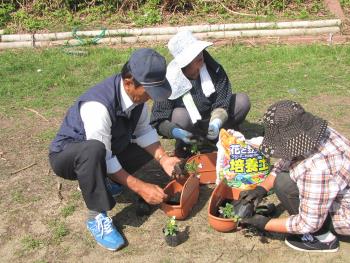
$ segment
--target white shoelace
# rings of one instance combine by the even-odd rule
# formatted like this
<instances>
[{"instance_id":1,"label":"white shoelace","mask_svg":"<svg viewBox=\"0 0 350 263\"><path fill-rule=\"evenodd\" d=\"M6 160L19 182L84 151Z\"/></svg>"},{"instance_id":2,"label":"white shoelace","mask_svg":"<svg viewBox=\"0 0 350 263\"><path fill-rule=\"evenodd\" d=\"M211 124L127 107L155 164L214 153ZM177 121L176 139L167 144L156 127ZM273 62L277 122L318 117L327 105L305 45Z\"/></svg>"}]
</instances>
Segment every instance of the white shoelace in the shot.
<instances>
[{"instance_id":1,"label":"white shoelace","mask_svg":"<svg viewBox=\"0 0 350 263\"><path fill-rule=\"evenodd\" d=\"M307 242L307 241L311 242L314 241L314 237L312 235L308 234L304 234L301 239L303 239L301 240Z\"/></svg>"},{"instance_id":2,"label":"white shoelace","mask_svg":"<svg viewBox=\"0 0 350 263\"><path fill-rule=\"evenodd\" d=\"M102 238L104 234L108 234L113 231L112 224L112 219L108 217L105 217L101 214L100 214L96 217L97 229L101 232L100 237Z\"/></svg>"}]
</instances>

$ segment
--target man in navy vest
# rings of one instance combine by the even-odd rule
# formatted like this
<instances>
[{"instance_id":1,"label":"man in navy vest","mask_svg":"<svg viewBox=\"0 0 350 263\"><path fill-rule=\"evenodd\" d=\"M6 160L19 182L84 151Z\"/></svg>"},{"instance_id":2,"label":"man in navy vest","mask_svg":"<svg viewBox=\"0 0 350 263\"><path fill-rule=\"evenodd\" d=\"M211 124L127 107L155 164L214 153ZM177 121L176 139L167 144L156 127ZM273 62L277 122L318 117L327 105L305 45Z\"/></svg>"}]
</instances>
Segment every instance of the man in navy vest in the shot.
<instances>
[{"instance_id":1,"label":"man in navy vest","mask_svg":"<svg viewBox=\"0 0 350 263\"><path fill-rule=\"evenodd\" d=\"M110 250L116 250L124 245L125 241L113 224L106 212L112 209L116 202L113 196L119 194L124 186L128 187L149 204L159 204L168 197L159 186L145 182L131 175L154 157L157 160L166 173L170 176L175 166L180 160L175 157L169 157L161 146L155 129L150 126L146 103L149 99L156 100L165 100L171 95L171 89L166 77L166 62L163 56L151 49L144 48L134 51L129 60L122 68L122 72L107 79L93 87L80 96L75 103L68 111L58 132L50 147L49 159L53 170L57 175L66 179L78 181L84 200L89 212L87 227L99 244Z\"/></svg>"}]
</instances>

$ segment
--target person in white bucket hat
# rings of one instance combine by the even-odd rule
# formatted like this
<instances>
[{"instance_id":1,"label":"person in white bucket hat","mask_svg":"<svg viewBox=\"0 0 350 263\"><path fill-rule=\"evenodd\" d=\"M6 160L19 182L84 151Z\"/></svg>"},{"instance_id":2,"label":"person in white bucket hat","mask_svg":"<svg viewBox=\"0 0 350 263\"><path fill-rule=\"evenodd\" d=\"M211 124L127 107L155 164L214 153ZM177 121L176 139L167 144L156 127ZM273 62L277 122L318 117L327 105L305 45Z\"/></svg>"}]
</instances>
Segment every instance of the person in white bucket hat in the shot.
<instances>
[{"instance_id":1,"label":"person in white bucket hat","mask_svg":"<svg viewBox=\"0 0 350 263\"><path fill-rule=\"evenodd\" d=\"M199 132L215 143L219 134L220 127L237 129L239 124L243 122L250 109L250 102L248 96L243 93L232 94L231 85L227 75L221 65L215 61L205 49L214 43L199 40L188 30L179 32L169 40L168 47L170 52L174 58L169 64L167 68L167 78L171 86L172 92L171 96L167 100L160 102L155 102L152 109L151 124L157 129L159 134L167 138L176 138L175 155L179 157L186 157L190 154L188 146L194 142L194 134Z\"/></svg>"}]
</instances>

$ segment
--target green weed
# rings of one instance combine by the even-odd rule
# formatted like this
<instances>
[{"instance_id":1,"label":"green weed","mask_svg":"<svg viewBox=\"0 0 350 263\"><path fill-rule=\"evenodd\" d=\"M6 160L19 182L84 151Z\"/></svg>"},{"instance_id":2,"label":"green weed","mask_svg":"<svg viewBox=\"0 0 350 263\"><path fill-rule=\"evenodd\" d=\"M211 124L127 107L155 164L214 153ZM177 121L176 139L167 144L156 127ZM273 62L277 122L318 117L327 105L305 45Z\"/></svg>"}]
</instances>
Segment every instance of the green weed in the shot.
<instances>
[{"instance_id":1,"label":"green weed","mask_svg":"<svg viewBox=\"0 0 350 263\"><path fill-rule=\"evenodd\" d=\"M194 22L199 23L208 22L208 14L210 19L209 23L217 23L224 19L224 22L243 22L267 20L275 21L284 17L303 18L311 17L316 19L320 14L324 17L331 16L327 11L322 1L305 1L293 0L289 1L271 0L262 1L250 0L217 1L189 0L166 1L164 0L140 0L116 1L110 0L88 1L59 0L55 1L45 0L28 0L19 4L13 0L0 4L0 25L5 26L8 32L28 31L33 32L44 29L54 31L67 31L74 27L78 26L82 28L90 29L108 25L133 24L140 27L158 24L164 22L172 24L189 24ZM233 15L229 10L245 13L249 13L253 15L252 17ZM342 0L341 2L344 7L349 6L349 0Z\"/></svg>"},{"instance_id":2,"label":"green weed","mask_svg":"<svg viewBox=\"0 0 350 263\"><path fill-rule=\"evenodd\" d=\"M64 222L61 222L57 220L54 220L49 222L49 226L51 231L52 237L53 242L58 243L60 243L61 242L63 237L67 236L70 232Z\"/></svg>"},{"instance_id":3,"label":"green weed","mask_svg":"<svg viewBox=\"0 0 350 263\"><path fill-rule=\"evenodd\" d=\"M12 200L18 203L24 203L25 201L24 194L23 196L23 191L21 190L15 190L11 192L11 194Z\"/></svg>"},{"instance_id":4,"label":"green weed","mask_svg":"<svg viewBox=\"0 0 350 263\"><path fill-rule=\"evenodd\" d=\"M22 246L23 244L23 249L26 251L34 250L40 247L43 243L43 241L39 239L37 239L31 236L26 236L21 240Z\"/></svg>"},{"instance_id":5,"label":"green weed","mask_svg":"<svg viewBox=\"0 0 350 263\"><path fill-rule=\"evenodd\" d=\"M350 0L340 0L340 3L342 7L350 7Z\"/></svg>"},{"instance_id":6,"label":"green weed","mask_svg":"<svg viewBox=\"0 0 350 263\"><path fill-rule=\"evenodd\" d=\"M301 19L305 19L309 18L309 13L306 9L302 9L300 12L299 17Z\"/></svg>"},{"instance_id":7,"label":"green weed","mask_svg":"<svg viewBox=\"0 0 350 263\"><path fill-rule=\"evenodd\" d=\"M160 0L150 0L146 2L146 4L141 7L139 11L133 14L136 25L141 26L150 25L154 25L161 22L162 20L162 16L159 7Z\"/></svg>"},{"instance_id":8,"label":"green weed","mask_svg":"<svg viewBox=\"0 0 350 263\"><path fill-rule=\"evenodd\" d=\"M68 204L68 205L62 208L61 211L61 215L65 218L71 215L75 212L76 206L77 205L72 204Z\"/></svg>"},{"instance_id":9,"label":"green weed","mask_svg":"<svg viewBox=\"0 0 350 263\"><path fill-rule=\"evenodd\" d=\"M48 24L47 23L46 21L34 15L30 14L24 10L20 9L22 10L20 10L16 12L12 15L14 23L20 25L23 29L28 31L30 32L34 32L37 30L46 28Z\"/></svg>"},{"instance_id":10,"label":"green weed","mask_svg":"<svg viewBox=\"0 0 350 263\"><path fill-rule=\"evenodd\" d=\"M72 201L77 201L81 199L81 192L80 191L76 191L72 193L70 197L70 199L74 200Z\"/></svg>"},{"instance_id":11,"label":"green weed","mask_svg":"<svg viewBox=\"0 0 350 263\"><path fill-rule=\"evenodd\" d=\"M11 14L15 9L14 5L10 4L5 4L1 3L0 6L0 28L2 28L7 22L11 20Z\"/></svg>"}]
</instances>

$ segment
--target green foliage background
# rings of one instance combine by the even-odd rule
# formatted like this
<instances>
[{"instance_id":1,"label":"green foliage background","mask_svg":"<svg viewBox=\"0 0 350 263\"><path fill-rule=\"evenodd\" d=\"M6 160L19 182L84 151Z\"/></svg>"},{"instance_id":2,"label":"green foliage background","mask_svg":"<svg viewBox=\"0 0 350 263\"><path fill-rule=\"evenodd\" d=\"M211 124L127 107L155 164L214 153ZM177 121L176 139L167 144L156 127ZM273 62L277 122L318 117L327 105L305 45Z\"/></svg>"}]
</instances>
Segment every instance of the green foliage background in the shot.
<instances>
[{"instance_id":1,"label":"green foliage background","mask_svg":"<svg viewBox=\"0 0 350 263\"><path fill-rule=\"evenodd\" d=\"M124 25L137 26L143 26L161 24L188 24L201 22L210 23L216 23L225 21L250 20L272 20L282 16L285 19L304 19L327 15L322 1L310 0L222 0L149 0L1 0L0 5L0 27L5 29L6 33L23 32L34 32L42 30L57 31L72 29L72 27L88 28ZM244 13L249 16L233 14L231 11ZM348 5L350 0L341 0L343 5Z\"/></svg>"}]
</instances>

